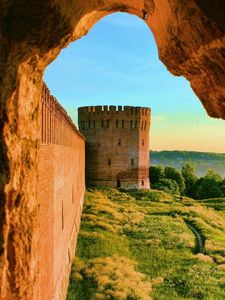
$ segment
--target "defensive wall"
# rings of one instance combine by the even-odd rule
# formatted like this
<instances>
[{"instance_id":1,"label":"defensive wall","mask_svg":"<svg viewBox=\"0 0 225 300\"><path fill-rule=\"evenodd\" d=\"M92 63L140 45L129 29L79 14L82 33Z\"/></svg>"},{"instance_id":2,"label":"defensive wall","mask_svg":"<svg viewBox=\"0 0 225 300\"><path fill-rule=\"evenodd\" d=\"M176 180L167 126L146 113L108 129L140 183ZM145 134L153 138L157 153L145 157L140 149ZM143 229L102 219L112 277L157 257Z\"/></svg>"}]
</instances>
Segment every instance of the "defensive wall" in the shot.
<instances>
[{"instance_id":1,"label":"defensive wall","mask_svg":"<svg viewBox=\"0 0 225 300\"><path fill-rule=\"evenodd\" d=\"M38 197L40 204L39 208L40 216L38 238L38 275L36 293L34 299L38 300L65 299L66 295L71 264L75 251L77 237L79 229L85 186L85 142L83 137L77 129L65 111L53 96L51 96L49 91L45 84L43 84L42 96L41 131L41 141L39 155L39 166Z\"/></svg>"},{"instance_id":2,"label":"defensive wall","mask_svg":"<svg viewBox=\"0 0 225 300\"><path fill-rule=\"evenodd\" d=\"M150 118L150 109L145 107L117 106L88 106L78 108L78 119L80 132L85 136L86 142L86 179L89 184L128 188L149 188L149 140Z\"/></svg>"}]
</instances>

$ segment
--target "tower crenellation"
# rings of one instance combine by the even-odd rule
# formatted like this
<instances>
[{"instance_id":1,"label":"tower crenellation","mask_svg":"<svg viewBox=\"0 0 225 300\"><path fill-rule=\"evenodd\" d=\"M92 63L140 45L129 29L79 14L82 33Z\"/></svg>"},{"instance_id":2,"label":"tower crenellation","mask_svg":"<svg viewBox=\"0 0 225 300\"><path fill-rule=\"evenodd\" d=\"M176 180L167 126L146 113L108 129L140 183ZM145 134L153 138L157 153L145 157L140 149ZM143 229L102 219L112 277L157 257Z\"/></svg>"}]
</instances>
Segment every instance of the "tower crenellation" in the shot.
<instances>
[{"instance_id":1,"label":"tower crenellation","mask_svg":"<svg viewBox=\"0 0 225 300\"><path fill-rule=\"evenodd\" d=\"M120 129L145 130L149 130L150 124L150 115L151 111L150 108L143 107L119 106L87 106L85 107L81 107L78 109L79 119L79 126L81 130L89 130L93 129L98 130L110 128Z\"/></svg>"},{"instance_id":2,"label":"tower crenellation","mask_svg":"<svg viewBox=\"0 0 225 300\"><path fill-rule=\"evenodd\" d=\"M78 118L79 128L86 140L86 172L87 182L96 185L105 185L122 187L127 188L149 188L149 140L150 118L151 111L150 108L144 107L122 106L105 105L103 106L88 106L78 108Z\"/></svg>"},{"instance_id":3,"label":"tower crenellation","mask_svg":"<svg viewBox=\"0 0 225 300\"><path fill-rule=\"evenodd\" d=\"M88 106L80 107L79 106L78 111L80 115L90 114L109 114L113 113L127 115L131 115L136 114L136 115L140 114L145 115L150 114L151 109L146 107L141 107L125 106L121 106L105 105L103 106Z\"/></svg>"}]
</instances>

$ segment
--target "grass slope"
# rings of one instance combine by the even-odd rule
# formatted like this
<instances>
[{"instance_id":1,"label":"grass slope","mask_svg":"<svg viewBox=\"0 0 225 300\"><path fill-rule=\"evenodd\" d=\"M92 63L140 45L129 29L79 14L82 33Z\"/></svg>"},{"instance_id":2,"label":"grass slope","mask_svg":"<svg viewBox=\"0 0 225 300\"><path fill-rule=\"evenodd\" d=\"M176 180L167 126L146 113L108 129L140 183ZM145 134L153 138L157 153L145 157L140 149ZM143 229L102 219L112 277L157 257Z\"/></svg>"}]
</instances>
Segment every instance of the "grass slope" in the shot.
<instances>
[{"instance_id":1,"label":"grass slope","mask_svg":"<svg viewBox=\"0 0 225 300\"><path fill-rule=\"evenodd\" d=\"M78 241L77 251L72 268L67 300L125 299L130 300L140 299L145 300L154 299L158 300L195 299L219 300L225 299L225 217L223 209L225 203L225 199L219 199L214 203L212 199L202 200L201 204L186 197L181 204L177 198L159 191L119 191L115 189L102 188L100 189L89 189L86 194L81 226ZM198 240L196 236L197 231L203 243L202 253L197 253L199 249Z\"/></svg>"}]
</instances>

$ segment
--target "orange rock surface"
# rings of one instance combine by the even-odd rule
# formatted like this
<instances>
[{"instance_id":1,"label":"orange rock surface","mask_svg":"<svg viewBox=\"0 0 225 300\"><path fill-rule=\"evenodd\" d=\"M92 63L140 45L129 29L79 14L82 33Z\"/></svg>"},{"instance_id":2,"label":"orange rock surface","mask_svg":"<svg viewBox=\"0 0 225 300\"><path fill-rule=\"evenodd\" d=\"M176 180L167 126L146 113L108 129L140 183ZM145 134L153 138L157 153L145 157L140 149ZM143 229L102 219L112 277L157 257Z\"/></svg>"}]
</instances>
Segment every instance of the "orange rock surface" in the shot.
<instances>
[{"instance_id":1,"label":"orange rock surface","mask_svg":"<svg viewBox=\"0 0 225 300\"><path fill-rule=\"evenodd\" d=\"M34 292L39 272L38 259L39 221L40 223L39 201L37 196L38 186L38 172L40 141L40 119L42 76L47 65L56 58L62 48L84 35L99 19L108 14L119 11L128 12L144 19L152 31L159 51L159 58L173 75L186 77L210 116L225 119L225 7L223 1L195 0L184 1L176 0L94 0L87 1L79 0L40 0L10 1L0 0L0 136L0 245L0 299L37 299Z\"/></svg>"}]
</instances>

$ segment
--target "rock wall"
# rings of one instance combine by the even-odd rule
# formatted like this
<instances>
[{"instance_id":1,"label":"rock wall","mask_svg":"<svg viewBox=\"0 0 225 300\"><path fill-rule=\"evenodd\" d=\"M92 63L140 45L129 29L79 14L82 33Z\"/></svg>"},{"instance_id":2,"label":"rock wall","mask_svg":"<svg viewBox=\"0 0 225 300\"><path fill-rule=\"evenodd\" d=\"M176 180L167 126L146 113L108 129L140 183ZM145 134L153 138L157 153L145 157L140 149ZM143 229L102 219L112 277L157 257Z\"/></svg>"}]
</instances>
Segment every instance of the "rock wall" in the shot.
<instances>
[{"instance_id":1,"label":"rock wall","mask_svg":"<svg viewBox=\"0 0 225 300\"><path fill-rule=\"evenodd\" d=\"M37 285L35 289L34 299L48 300L51 299L65 299L67 289L71 263L74 256L76 243L80 222L85 185L84 180L84 163L85 149L84 140L64 110L59 104L54 97L51 96L46 86L43 86L42 109L42 123L39 168L38 201L40 203L39 212L38 252L38 272Z\"/></svg>"},{"instance_id":2,"label":"rock wall","mask_svg":"<svg viewBox=\"0 0 225 300\"><path fill-rule=\"evenodd\" d=\"M42 76L47 65L56 58L60 51L70 43L86 34L91 27L101 18L113 12L121 11L133 14L143 19L153 32L159 52L159 58L173 75L186 77L210 116L225 119L225 11L224 2L220 0L191 0L187 1L175 0L92 0L88 1L78 0L38 0L10 1L0 0L0 178L0 299L34 299L34 288L37 284L38 254L37 250L38 238L38 225L40 221L38 190L38 174L40 139L40 128Z\"/></svg>"},{"instance_id":3,"label":"rock wall","mask_svg":"<svg viewBox=\"0 0 225 300\"><path fill-rule=\"evenodd\" d=\"M92 106L88 107L80 107L78 110L78 116L79 128L81 132L85 137L86 141L86 176L88 184L99 185L105 185L114 187L131 188L149 188L149 140L150 118L150 109L146 108L125 106L126 107L106 106Z\"/></svg>"}]
</instances>

